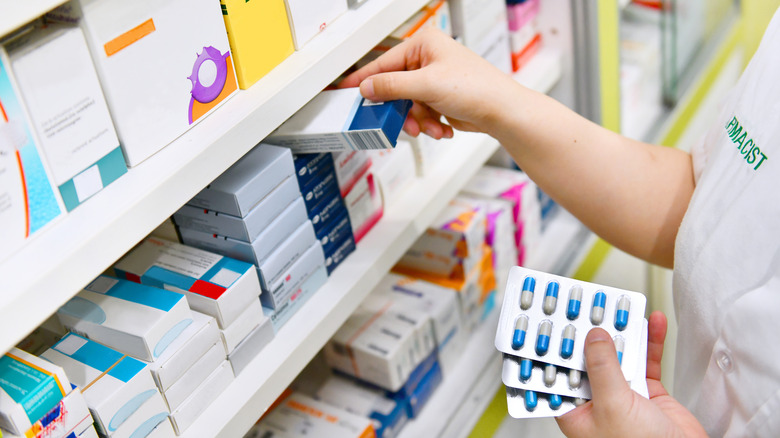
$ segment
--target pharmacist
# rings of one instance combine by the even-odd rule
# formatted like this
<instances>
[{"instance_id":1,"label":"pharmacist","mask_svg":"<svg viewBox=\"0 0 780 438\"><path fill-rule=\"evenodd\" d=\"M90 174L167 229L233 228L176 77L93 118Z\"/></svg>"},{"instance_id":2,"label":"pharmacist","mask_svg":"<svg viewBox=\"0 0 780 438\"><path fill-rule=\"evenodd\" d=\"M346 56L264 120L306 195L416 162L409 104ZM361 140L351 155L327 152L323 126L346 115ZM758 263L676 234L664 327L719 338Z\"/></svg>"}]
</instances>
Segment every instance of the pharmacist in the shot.
<instances>
[{"instance_id":1,"label":"pharmacist","mask_svg":"<svg viewBox=\"0 0 780 438\"><path fill-rule=\"evenodd\" d=\"M780 436L780 228L780 14L776 13L758 50L720 112L719 117L700 144L693 145L691 154L628 139L591 123L545 95L528 90L443 34L425 30L345 79L343 86L359 86L364 96L373 100L408 98L415 101L404 129L414 136L421 132L436 138L451 137L454 129L485 132L500 141L524 171L544 190L597 234L622 250L659 265L674 268L675 307L679 325L674 400L658 381L667 319L657 312L650 316L647 376L651 399L644 399L629 389L620 372L612 341L603 329L593 329L586 339L587 366L594 399L558 419L559 425L568 436Z\"/></svg>"}]
</instances>

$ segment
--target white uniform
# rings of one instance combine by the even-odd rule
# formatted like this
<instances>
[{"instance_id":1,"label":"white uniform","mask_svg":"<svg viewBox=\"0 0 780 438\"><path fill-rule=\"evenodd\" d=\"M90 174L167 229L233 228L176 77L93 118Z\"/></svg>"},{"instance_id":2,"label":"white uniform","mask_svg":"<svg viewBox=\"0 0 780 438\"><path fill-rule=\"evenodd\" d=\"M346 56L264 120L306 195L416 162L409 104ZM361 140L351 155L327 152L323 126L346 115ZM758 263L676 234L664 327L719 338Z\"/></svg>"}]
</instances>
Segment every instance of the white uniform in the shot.
<instances>
[{"instance_id":1,"label":"white uniform","mask_svg":"<svg viewBox=\"0 0 780 438\"><path fill-rule=\"evenodd\" d=\"M692 150L696 188L676 240L674 288L676 313L679 326L674 396L695 414L711 436L780 437L780 12L776 12L759 48L726 103L717 122L703 142Z\"/></svg>"}]
</instances>

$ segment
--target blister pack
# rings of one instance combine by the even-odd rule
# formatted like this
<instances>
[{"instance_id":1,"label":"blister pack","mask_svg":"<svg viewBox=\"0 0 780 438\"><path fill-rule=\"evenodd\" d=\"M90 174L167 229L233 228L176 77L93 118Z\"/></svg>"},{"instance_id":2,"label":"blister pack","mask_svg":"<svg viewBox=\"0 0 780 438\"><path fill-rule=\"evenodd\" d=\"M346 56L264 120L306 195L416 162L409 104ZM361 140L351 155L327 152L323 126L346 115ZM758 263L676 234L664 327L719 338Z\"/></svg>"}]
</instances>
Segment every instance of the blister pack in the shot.
<instances>
[{"instance_id":1,"label":"blister pack","mask_svg":"<svg viewBox=\"0 0 780 438\"><path fill-rule=\"evenodd\" d=\"M591 399L590 385L586 373L582 371L511 356L505 354L503 358L502 381L505 386L512 388L557 394L563 396Z\"/></svg>"},{"instance_id":2,"label":"blister pack","mask_svg":"<svg viewBox=\"0 0 780 438\"><path fill-rule=\"evenodd\" d=\"M621 368L627 381L631 381L637 371L646 302L644 294L576 280L519 267L513 267L510 271L495 340L495 346L499 351L514 356L584 371L585 367L583 350L585 337L592 328L601 327L612 336L621 359Z\"/></svg>"}]
</instances>

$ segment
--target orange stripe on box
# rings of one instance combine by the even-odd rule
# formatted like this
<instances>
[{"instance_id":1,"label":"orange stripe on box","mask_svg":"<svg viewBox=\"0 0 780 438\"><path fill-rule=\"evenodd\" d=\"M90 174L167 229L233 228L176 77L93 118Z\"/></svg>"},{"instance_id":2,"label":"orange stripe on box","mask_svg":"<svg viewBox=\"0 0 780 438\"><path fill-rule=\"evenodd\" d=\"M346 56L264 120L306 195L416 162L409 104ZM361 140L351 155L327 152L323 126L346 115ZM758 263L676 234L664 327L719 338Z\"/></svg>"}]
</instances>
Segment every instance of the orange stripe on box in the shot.
<instances>
[{"instance_id":1,"label":"orange stripe on box","mask_svg":"<svg viewBox=\"0 0 780 438\"><path fill-rule=\"evenodd\" d=\"M115 38L104 45L104 49L108 57L113 55L144 37L148 35L156 30L153 19L148 19L148 20Z\"/></svg>"},{"instance_id":2,"label":"orange stripe on box","mask_svg":"<svg viewBox=\"0 0 780 438\"><path fill-rule=\"evenodd\" d=\"M67 395L63 387L56 374L50 371L46 370L23 359L11 353L6 353L6 355L13 359L26 365L37 370L42 373L50 376L54 379L63 396Z\"/></svg>"}]
</instances>

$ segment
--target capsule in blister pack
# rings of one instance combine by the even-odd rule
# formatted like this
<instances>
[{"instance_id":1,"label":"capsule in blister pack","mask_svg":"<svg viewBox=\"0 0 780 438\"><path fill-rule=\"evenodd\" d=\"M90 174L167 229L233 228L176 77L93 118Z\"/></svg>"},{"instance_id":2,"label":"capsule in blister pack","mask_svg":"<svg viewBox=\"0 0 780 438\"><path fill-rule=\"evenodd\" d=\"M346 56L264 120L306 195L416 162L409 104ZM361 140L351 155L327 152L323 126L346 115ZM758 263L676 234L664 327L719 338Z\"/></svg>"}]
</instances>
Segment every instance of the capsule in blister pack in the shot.
<instances>
[{"instance_id":1,"label":"capsule in blister pack","mask_svg":"<svg viewBox=\"0 0 780 438\"><path fill-rule=\"evenodd\" d=\"M590 385L585 372L544 363L515 357L508 355L503 356L502 381L505 386L520 389L557 394L562 396L577 397L591 399Z\"/></svg>"},{"instance_id":2,"label":"capsule in blister pack","mask_svg":"<svg viewBox=\"0 0 780 438\"><path fill-rule=\"evenodd\" d=\"M570 411L579 405L585 403L587 400L534 391L506 387L508 412L511 417L519 419L528 418L554 417L562 415Z\"/></svg>"},{"instance_id":3,"label":"capsule in blister pack","mask_svg":"<svg viewBox=\"0 0 780 438\"><path fill-rule=\"evenodd\" d=\"M606 330L619 345L622 341L621 367L625 378L630 381L636 369L646 304L646 298L643 294L576 280L519 267L513 267L510 272L503 303L495 341L496 348L506 354L579 370L585 370L583 350L585 336L593 327L600 327Z\"/></svg>"}]
</instances>

